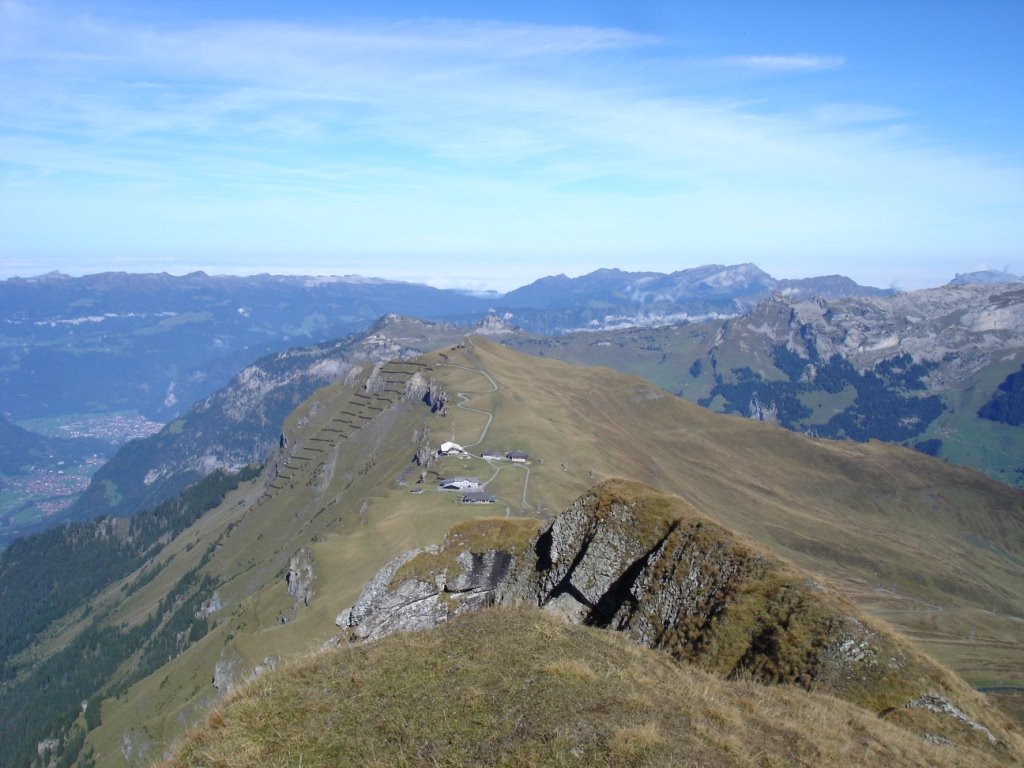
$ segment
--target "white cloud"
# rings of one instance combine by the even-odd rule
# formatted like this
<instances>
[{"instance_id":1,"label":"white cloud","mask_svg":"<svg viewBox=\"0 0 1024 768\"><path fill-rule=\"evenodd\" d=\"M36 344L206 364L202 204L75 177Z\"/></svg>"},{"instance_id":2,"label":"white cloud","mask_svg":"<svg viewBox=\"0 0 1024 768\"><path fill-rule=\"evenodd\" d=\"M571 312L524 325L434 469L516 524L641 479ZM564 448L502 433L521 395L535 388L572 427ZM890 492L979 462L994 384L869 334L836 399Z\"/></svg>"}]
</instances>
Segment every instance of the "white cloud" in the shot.
<instances>
[{"instance_id":1,"label":"white cloud","mask_svg":"<svg viewBox=\"0 0 1024 768\"><path fill-rule=\"evenodd\" d=\"M242 22L156 29L85 19L9 14L0 8L5 45L0 45L0 204L7 213L0 229L4 251L82 249L94 254L157 250L196 262L192 254L257 253L263 267L281 254L324 254L375 254L397 274L419 274L420 267L395 264L418 253L447 260L464 254L460 273L476 285L496 268L473 268L473 259L534 254L550 272L558 254L604 260L672 254L757 260L761 253L821 252L831 244L926 250L929 244L1020 243L1024 238L1012 210L1024 208L1024 173L892 127L906 115L899 107L841 101L789 104L781 94L734 83L716 99L706 97L701 78L716 68L770 74L821 72L822 79L845 62L841 56L737 56L712 59L713 67L663 68L659 40L623 30L454 21L384 22L323 26Z\"/></svg>"},{"instance_id":2,"label":"white cloud","mask_svg":"<svg viewBox=\"0 0 1024 768\"><path fill-rule=\"evenodd\" d=\"M815 108L812 113L813 118L821 123L835 125L851 125L861 123L878 123L905 119L911 114L906 110L878 105L852 102L845 103L830 103L821 105Z\"/></svg>"},{"instance_id":3,"label":"white cloud","mask_svg":"<svg viewBox=\"0 0 1024 768\"><path fill-rule=\"evenodd\" d=\"M752 55L720 57L711 61L726 66L768 72L789 72L829 70L844 66L845 62L845 57L832 55L828 56L804 54L806 55Z\"/></svg>"}]
</instances>

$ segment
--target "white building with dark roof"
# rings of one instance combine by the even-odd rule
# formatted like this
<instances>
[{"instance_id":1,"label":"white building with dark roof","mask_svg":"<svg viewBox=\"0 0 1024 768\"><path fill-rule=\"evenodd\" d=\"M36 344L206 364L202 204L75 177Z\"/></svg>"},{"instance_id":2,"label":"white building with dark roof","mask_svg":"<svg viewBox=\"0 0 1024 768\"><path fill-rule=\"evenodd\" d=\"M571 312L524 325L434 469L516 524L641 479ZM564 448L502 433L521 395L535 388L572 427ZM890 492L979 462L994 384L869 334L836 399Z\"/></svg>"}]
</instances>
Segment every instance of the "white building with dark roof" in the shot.
<instances>
[{"instance_id":1,"label":"white building with dark roof","mask_svg":"<svg viewBox=\"0 0 1024 768\"><path fill-rule=\"evenodd\" d=\"M498 500L495 495L483 492L468 492L461 497L461 502L465 504L479 504L494 503Z\"/></svg>"},{"instance_id":2,"label":"white building with dark roof","mask_svg":"<svg viewBox=\"0 0 1024 768\"><path fill-rule=\"evenodd\" d=\"M457 490L468 491L478 489L480 484L478 478L466 477L456 477L442 480L438 487L443 490Z\"/></svg>"}]
</instances>

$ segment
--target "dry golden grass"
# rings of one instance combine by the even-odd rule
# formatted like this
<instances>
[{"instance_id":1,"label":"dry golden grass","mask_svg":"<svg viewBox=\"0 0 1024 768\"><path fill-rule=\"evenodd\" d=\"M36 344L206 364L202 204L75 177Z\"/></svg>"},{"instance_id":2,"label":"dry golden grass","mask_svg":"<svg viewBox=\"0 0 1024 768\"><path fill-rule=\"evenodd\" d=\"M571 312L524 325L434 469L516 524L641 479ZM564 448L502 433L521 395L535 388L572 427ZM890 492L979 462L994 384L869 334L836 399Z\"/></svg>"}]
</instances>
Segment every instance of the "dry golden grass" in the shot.
<instances>
[{"instance_id":1,"label":"dry golden grass","mask_svg":"<svg viewBox=\"0 0 1024 768\"><path fill-rule=\"evenodd\" d=\"M1004 759L980 749L937 747L841 701L790 687L767 687L745 682L730 682L672 663L664 654L639 648L615 633L564 624L532 609L494 609L464 616L430 632L392 636L370 644L331 651L266 675L227 701L212 723L190 734L164 768L270 766L390 765L395 766L743 766L958 766L975 768L1013 764L1013 754Z\"/></svg>"},{"instance_id":2,"label":"dry golden grass","mask_svg":"<svg viewBox=\"0 0 1024 768\"><path fill-rule=\"evenodd\" d=\"M665 738L657 721L627 726L615 729L609 744L609 750L613 759L618 759L636 764L640 764L664 746Z\"/></svg>"},{"instance_id":3,"label":"dry golden grass","mask_svg":"<svg viewBox=\"0 0 1024 768\"><path fill-rule=\"evenodd\" d=\"M570 679L581 682L587 682L595 679L595 674L588 664L578 659L557 659L546 664L541 668L544 672L559 678Z\"/></svg>"}]
</instances>

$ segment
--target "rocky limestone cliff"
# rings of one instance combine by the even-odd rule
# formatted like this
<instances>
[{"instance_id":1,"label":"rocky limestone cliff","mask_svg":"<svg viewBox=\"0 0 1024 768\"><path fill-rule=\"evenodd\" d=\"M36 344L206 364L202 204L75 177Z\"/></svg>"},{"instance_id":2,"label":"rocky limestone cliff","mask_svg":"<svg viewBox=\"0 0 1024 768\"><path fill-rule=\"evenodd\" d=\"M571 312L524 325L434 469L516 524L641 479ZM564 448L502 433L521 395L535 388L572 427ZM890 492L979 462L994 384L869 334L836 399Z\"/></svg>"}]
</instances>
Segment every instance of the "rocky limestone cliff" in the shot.
<instances>
[{"instance_id":1,"label":"rocky limestone cliff","mask_svg":"<svg viewBox=\"0 0 1024 768\"><path fill-rule=\"evenodd\" d=\"M733 536L681 500L628 481L606 481L587 492L539 532L534 521L501 518L470 521L454 528L441 546L407 553L385 566L337 622L349 640L375 639L396 631L431 628L461 613L492 605L533 604L578 623L621 631L642 645L667 651L677 659L729 677L748 677L767 683L791 683L849 700L923 735L1000 750L999 725L979 723L978 711L994 716L964 684L887 631L872 625L821 585Z\"/></svg>"},{"instance_id":2,"label":"rocky limestone cliff","mask_svg":"<svg viewBox=\"0 0 1024 768\"><path fill-rule=\"evenodd\" d=\"M504 313L503 317L495 314L489 314L477 324L472 333L477 335L492 336L498 336L516 333L519 329L509 321L513 318L511 313Z\"/></svg>"},{"instance_id":3,"label":"rocky limestone cliff","mask_svg":"<svg viewBox=\"0 0 1024 768\"><path fill-rule=\"evenodd\" d=\"M433 413L438 413L445 415L449 395L446 389L436 380L432 377L428 377L418 371L407 382L404 394L405 399L411 401L422 401L428 405Z\"/></svg>"},{"instance_id":4,"label":"rocky limestone cliff","mask_svg":"<svg viewBox=\"0 0 1024 768\"><path fill-rule=\"evenodd\" d=\"M315 577L315 572L312 552L309 547L303 547L290 559L286 577L288 595L293 598L292 614L308 605L313 596L312 584Z\"/></svg>"},{"instance_id":5,"label":"rocky limestone cliff","mask_svg":"<svg viewBox=\"0 0 1024 768\"><path fill-rule=\"evenodd\" d=\"M397 632L431 628L461 613L480 609L494 604L497 590L505 583L513 571L533 561L526 548L537 527L532 520L496 518L482 518L457 525L448 534L442 545L414 550L398 556L381 569L362 591L355 604L337 617L336 623L350 640L372 640Z\"/></svg>"},{"instance_id":6,"label":"rocky limestone cliff","mask_svg":"<svg viewBox=\"0 0 1024 768\"><path fill-rule=\"evenodd\" d=\"M778 423L778 410L777 406L774 402L764 403L756 392L752 395L748 409L748 415L752 420L765 421L772 423Z\"/></svg>"},{"instance_id":7,"label":"rocky limestone cliff","mask_svg":"<svg viewBox=\"0 0 1024 768\"><path fill-rule=\"evenodd\" d=\"M752 334L764 337L769 345L783 343L792 351L808 359L808 345L813 343L817 355L824 361L837 354L861 370L871 370L879 361L906 353L916 362L941 363L941 369L923 382L932 390L951 385L1022 344L1021 330L1024 326L1024 286L1017 284L954 285L887 296L854 296L836 299L808 298L777 295L727 325L716 346L730 336Z\"/></svg>"}]
</instances>

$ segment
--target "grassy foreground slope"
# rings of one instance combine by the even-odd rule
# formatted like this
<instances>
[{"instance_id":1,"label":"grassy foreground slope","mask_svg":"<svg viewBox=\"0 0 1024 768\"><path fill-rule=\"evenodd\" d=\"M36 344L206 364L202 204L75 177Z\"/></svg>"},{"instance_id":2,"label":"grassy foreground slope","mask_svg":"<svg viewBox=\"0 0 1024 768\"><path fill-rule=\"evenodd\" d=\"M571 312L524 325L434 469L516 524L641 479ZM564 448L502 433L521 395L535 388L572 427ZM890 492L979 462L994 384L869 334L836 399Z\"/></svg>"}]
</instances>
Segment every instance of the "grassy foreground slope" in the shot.
<instances>
[{"instance_id":1,"label":"grassy foreground slope","mask_svg":"<svg viewBox=\"0 0 1024 768\"><path fill-rule=\"evenodd\" d=\"M858 766L979 766L1003 764L989 754L928 744L848 703L796 689L729 681L672 662L669 655L639 647L617 633L570 625L536 609L504 609L465 615L430 632L394 635L370 644L332 650L264 676L224 702L201 728L188 735L167 768L269 766L751 766L837 765Z\"/></svg>"},{"instance_id":2,"label":"grassy foreground slope","mask_svg":"<svg viewBox=\"0 0 1024 768\"><path fill-rule=\"evenodd\" d=\"M609 480L593 486L546 526L537 530L534 521L512 518L481 518L453 527L441 547L407 554L377 575L338 623L351 639L374 640L396 632L434 628L445 621L491 604L542 607L577 624L614 630L647 647L661 649L679 661L731 679L741 678L768 684L792 684L853 703L918 735L949 747L990 752L1009 763L1024 761L1024 746L1013 737L1013 727L983 697L886 628L865 617L818 582L784 564L751 542L740 540L676 496L665 494L633 481Z\"/></svg>"}]
</instances>

